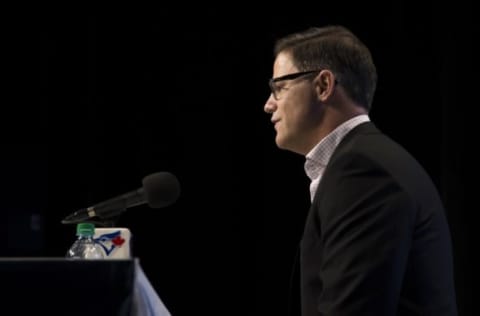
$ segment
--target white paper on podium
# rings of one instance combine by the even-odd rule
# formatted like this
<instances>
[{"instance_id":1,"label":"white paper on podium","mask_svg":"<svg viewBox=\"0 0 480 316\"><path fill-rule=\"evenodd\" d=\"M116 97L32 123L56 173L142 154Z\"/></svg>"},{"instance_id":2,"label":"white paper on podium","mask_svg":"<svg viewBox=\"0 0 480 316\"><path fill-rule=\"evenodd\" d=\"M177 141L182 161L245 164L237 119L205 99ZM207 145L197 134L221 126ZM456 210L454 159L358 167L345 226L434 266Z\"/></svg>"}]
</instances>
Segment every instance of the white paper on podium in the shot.
<instances>
[{"instance_id":1,"label":"white paper on podium","mask_svg":"<svg viewBox=\"0 0 480 316\"><path fill-rule=\"evenodd\" d=\"M132 315L137 316L171 316L171 315L150 283L139 263L138 257L135 260L135 273L134 296L133 312Z\"/></svg>"}]
</instances>

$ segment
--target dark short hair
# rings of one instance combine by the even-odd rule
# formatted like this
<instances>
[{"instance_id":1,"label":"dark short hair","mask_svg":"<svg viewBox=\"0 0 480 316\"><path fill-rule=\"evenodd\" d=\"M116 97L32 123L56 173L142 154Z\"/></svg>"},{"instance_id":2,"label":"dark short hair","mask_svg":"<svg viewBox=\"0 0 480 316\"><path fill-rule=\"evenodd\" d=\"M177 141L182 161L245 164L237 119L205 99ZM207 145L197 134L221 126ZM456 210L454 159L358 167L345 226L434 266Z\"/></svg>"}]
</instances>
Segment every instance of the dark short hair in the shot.
<instances>
[{"instance_id":1,"label":"dark short hair","mask_svg":"<svg viewBox=\"0 0 480 316\"><path fill-rule=\"evenodd\" d=\"M330 69L335 75L338 82L342 85L349 97L369 111L371 107L376 88L377 78L377 72L370 52L366 45L349 30L342 26L333 25L319 28L310 28L304 31L288 35L278 40L275 45L274 50L275 57L282 52L289 52L292 56L294 65L301 71L306 71L314 69Z\"/></svg>"}]
</instances>

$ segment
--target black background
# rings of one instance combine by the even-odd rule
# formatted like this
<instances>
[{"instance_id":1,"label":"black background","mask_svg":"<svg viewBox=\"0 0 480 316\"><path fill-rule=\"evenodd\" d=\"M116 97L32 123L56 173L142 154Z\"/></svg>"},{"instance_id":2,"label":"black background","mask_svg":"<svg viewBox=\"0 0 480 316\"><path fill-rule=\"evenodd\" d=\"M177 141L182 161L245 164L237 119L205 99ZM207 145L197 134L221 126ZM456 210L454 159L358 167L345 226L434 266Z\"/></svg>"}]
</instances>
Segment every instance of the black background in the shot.
<instances>
[{"instance_id":1,"label":"black background","mask_svg":"<svg viewBox=\"0 0 480 316\"><path fill-rule=\"evenodd\" d=\"M370 117L377 126L412 152L435 180L446 204L454 244L457 288L460 315L473 315L470 261L473 197L466 184L475 180L467 167L472 154L467 150L474 141L468 118L473 116L473 66L473 38L479 34L474 30L471 9L460 3L424 9L398 0L372 9L364 5L326 4L319 9L286 6L263 15L250 8L237 7L196 10L123 10L119 13L20 17L11 23L4 46L8 54L2 130L3 138L0 166L3 203L1 231L6 233L7 244L0 251L0 256L62 256L74 239L74 227L59 222L71 212L140 187L142 178L151 172L168 171L177 175L182 186L182 195L174 205L158 210L140 206L124 212L117 225L130 228L134 237L133 251L162 299L173 315L285 315L292 262L309 202L308 182L303 170L303 157L276 149L274 141L274 131L262 107L269 93L267 82L272 72L272 49L275 38L308 27L339 23L349 27L370 47L379 72L379 84Z\"/></svg>"}]
</instances>

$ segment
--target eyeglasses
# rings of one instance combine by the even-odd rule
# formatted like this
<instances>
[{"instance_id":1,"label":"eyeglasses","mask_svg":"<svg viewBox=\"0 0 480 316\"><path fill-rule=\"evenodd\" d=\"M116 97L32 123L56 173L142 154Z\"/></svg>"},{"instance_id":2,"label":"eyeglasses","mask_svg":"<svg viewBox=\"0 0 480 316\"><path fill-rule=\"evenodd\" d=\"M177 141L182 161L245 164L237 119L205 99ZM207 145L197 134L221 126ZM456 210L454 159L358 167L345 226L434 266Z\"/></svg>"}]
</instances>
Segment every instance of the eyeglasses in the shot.
<instances>
[{"instance_id":1,"label":"eyeglasses","mask_svg":"<svg viewBox=\"0 0 480 316\"><path fill-rule=\"evenodd\" d=\"M272 94L275 100L279 100L279 98L278 94L279 94L281 90L286 89L285 87L277 85L276 83L283 81L296 79L297 78L310 74L316 73L321 71L323 69L319 69L317 70L307 71L294 73L275 78L271 78L269 81L269 86Z\"/></svg>"}]
</instances>

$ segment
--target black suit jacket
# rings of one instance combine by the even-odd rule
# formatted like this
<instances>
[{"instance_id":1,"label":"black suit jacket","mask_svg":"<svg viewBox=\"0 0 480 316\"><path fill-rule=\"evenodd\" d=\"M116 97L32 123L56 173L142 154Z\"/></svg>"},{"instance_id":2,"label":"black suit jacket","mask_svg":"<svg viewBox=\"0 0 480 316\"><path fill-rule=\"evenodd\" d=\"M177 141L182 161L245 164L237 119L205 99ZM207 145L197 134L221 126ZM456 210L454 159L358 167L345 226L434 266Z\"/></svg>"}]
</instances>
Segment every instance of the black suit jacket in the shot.
<instances>
[{"instance_id":1,"label":"black suit jacket","mask_svg":"<svg viewBox=\"0 0 480 316\"><path fill-rule=\"evenodd\" d=\"M300 262L302 316L421 315L441 316L457 314L454 286L452 255L450 234L441 200L434 185L424 170L410 154L400 146L382 133L372 123L368 122L355 127L347 134L335 150L322 177L307 218L301 243Z\"/></svg>"}]
</instances>

